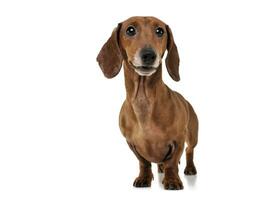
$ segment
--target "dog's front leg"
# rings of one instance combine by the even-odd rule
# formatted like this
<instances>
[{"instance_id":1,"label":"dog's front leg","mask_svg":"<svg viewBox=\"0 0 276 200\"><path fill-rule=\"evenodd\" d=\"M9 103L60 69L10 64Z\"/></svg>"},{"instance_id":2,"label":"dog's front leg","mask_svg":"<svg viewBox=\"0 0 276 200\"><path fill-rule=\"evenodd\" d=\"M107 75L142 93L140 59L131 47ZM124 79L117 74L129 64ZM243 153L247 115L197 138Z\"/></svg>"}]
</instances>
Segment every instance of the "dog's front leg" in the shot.
<instances>
[{"instance_id":1,"label":"dog's front leg","mask_svg":"<svg viewBox=\"0 0 276 200\"><path fill-rule=\"evenodd\" d=\"M139 175L134 181L133 186L136 187L150 187L151 185L151 181L153 180L153 176L151 168L151 163L142 157L137 151L134 145L131 145L129 142L128 144L130 148L134 153L139 161L139 168L140 170Z\"/></svg>"},{"instance_id":2,"label":"dog's front leg","mask_svg":"<svg viewBox=\"0 0 276 200\"><path fill-rule=\"evenodd\" d=\"M174 151L169 159L163 161L164 173L164 178L162 182L164 186L165 189L170 190L178 190L183 189L183 185L181 180L178 174L178 165L183 151L184 145L177 145Z\"/></svg>"}]
</instances>

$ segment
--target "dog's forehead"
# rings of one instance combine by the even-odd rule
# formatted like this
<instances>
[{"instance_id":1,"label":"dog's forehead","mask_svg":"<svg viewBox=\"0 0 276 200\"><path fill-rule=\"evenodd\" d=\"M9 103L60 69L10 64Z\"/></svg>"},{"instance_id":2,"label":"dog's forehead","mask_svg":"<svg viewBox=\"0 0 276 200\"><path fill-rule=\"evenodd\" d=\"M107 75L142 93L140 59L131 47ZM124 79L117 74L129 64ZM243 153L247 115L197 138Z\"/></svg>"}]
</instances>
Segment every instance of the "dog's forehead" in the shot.
<instances>
[{"instance_id":1,"label":"dog's forehead","mask_svg":"<svg viewBox=\"0 0 276 200\"><path fill-rule=\"evenodd\" d=\"M139 26L148 25L154 25L165 26L166 24L164 22L157 18L149 16L144 16L146 17L133 17L129 18L126 20L122 22L123 27L124 26L133 25L141 25Z\"/></svg>"}]
</instances>

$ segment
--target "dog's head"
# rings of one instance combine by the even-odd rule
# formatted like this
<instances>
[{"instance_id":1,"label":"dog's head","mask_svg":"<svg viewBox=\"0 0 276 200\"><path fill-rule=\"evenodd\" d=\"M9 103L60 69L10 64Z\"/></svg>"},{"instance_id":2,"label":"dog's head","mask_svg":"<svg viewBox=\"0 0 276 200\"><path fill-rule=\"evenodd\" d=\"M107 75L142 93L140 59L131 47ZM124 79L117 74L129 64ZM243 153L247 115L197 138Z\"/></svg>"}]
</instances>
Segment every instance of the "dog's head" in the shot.
<instances>
[{"instance_id":1,"label":"dog's head","mask_svg":"<svg viewBox=\"0 0 276 200\"><path fill-rule=\"evenodd\" d=\"M111 78L117 75L121 68L123 60L129 64L135 71L135 72L141 76L150 76L156 72L157 68L161 66L162 58L167 49L166 65L168 72L174 81L180 81L179 72L179 58L177 48L174 42L173 36L169 26L157 18L151 17L132 17L123 22L118 24L117 28L114 29L111 36L102 48L97 58L97 60L104 74L107 78Z\"/></svg>"}]
</instances>

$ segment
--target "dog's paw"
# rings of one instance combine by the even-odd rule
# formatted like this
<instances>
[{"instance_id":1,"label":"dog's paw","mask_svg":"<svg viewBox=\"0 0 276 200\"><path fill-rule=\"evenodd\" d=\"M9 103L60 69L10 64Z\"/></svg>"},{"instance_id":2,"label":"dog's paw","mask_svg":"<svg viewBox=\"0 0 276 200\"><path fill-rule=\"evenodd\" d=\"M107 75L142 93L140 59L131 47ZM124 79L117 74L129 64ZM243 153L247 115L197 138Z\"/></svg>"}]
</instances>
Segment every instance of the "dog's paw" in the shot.
<instances>
[{"instance_id":1,"label":"dog's paw","mask_svg":"<svg viewBox=\"0 0 276 200\"><path fill-rule=\"evenodd\" d=\"M168 190L181 190L183 189L183 185L181 180L179 180L181 179L177 177L173 178L165 178L167 177L164 178L162 183L163 183L165 189Z\"/></svg>"},{"instance_id":2,"label":"dog's paw","mask_svg":"<svg viewBox=\"0 0 276 200\"><path fill-rule=\"evenodd\" d=\"M186 166L185 171L184 169L184 174L187 175L196 175L197 173L197 171L194 165L190 166Z\"/></svg>"},{"instance_id":3,"label":"dog's paw","mask_svg":"<svg viewBox=\"0 0 276 200\"><path fill-rule=\"evenodd\" d=\"M140 176L136 178L133 184L134 187L149 187L151 186L151 182L153 178L150 176Z\"/></svg>"}]
</instances>

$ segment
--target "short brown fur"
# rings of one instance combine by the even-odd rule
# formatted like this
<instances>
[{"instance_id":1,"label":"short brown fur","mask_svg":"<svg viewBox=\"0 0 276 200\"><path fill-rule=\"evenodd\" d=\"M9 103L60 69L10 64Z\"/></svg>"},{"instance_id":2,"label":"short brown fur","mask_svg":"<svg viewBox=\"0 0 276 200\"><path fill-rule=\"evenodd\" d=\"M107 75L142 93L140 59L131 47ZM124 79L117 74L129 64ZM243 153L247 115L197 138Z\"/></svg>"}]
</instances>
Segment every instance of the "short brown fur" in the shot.
<instances>
[{"instance_id":1,"label":"short brown fur","mask_svg":"<svg viewBox=\"0 0 276 200\"><path fill-rule=\"evenodd\" d=\"M129 146L139 160L140 170L139 176L134 180L134 186L139 187L149 187L153 178L151 167L151 162L158 163L159 172L165 172L163 182L165 189L182 189L183 185L178 174L178 164L184 149L185 141L187 145L186 152L186 167L184 173L187 175L196 175L196 169L193 162L193 150L197 143L198 137L198 122L197 117L190 103L186 100L178 93L168 88L162 80L162 72L161 63L156 72L149 76L141 76L136 73L132 65L132 61L136 51L148 45L152 46L162 57L167 49L168 50L166 61L167 70L171 77L176 81L180 81L178 66L179 68L179 58L177 48L175 44L171 30L165 23L153 17L133 17L119 24L101 50L97 58L105 77L112 78L119 72L123 61L126 92L126 99L121 108L119 124L122 133L126 139ZM135 25L140 33L134 38L127 37L125 33L126 29L129 25ZM153 29L158 26L166 30L162 38L155 37Z\"/></svg>"}]
</instances>

